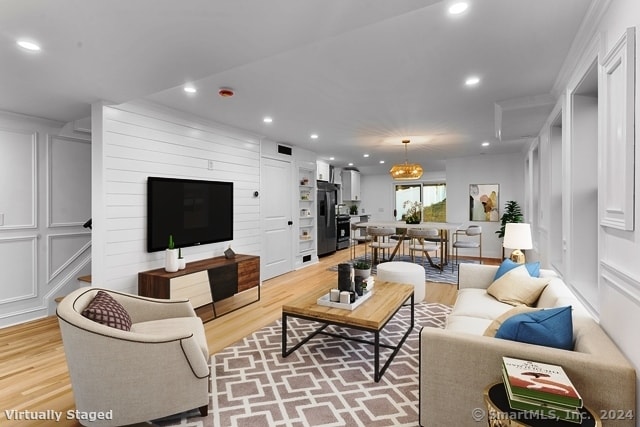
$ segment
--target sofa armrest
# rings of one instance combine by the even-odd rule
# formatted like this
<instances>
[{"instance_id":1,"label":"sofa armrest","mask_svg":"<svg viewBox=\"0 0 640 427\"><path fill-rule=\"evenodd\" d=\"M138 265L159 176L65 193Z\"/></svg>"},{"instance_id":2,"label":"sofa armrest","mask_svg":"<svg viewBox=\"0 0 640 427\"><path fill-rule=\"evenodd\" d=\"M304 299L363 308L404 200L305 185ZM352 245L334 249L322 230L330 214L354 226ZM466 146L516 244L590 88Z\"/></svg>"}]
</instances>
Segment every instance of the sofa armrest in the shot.
<instances>
[{"instance_id":1,"label":"sofa armrest","mask_svg":"<svg viewBox=\"0 0 640 427\"><path fill-rule=\"evenodd\" d=\"M127 311L131 317L133 323L180 317L196 317L195 311L188 299L159 299L133 295L108 290L109 294L115 298Z\"/></svg>"},{"instance_id":2,"label":"sofa armrest","mask_svg":"<svg viewBox=\"0 0 640 427\"><path fill-rule=\"evenodd\" d=\"M480 264L462 263L459 266L458 289L471 288L475 288L484 289L488 288L491 284L498 268L498 266Z\"/></svg>"},{"instance_id":3,"label":"sofa armrest","mask_svg":"<svg viewBox=\"0 0 640 427\"><path fill-rule=\"evenodd\" d=\"M479 336L435 328L425 327L420 332L419 378L420 426L439 427L445 425L478 427L478 420L473 417L475 407L484 410L483 391L490 384L501 381L501 371L502 355L554 364L562 366L582 396L586 406L597 413L607 410L635 411L636 381L635 369L629 364L606 360L589 354L509 341L491 337ZM606 426L625 427L634 427L635 420L622 419L607 421Z\"/></svg>"}]
</instances>

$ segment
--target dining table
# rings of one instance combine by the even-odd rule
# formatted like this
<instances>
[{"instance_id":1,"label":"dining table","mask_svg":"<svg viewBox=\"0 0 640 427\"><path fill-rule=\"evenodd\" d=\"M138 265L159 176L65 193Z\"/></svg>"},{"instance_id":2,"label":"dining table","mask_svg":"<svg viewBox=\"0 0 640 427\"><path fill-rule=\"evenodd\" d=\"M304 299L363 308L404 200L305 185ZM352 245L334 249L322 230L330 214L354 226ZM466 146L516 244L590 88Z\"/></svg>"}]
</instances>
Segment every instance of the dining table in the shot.
<instances>
[{"instance_id":1,"label":"dining table","mask_svg":"<svg viewBox=\"0 0 640 427\"><path fill-rule=\"evenodd\" d=\"M357 225L363 227L390 227L398 230L398 242L389 257L388 261L392 261L398 252L404 241L408 230L412 228L427 229L437 229L439 232L438 242L440 243L440 260L439 264L435 264L426 250L425 253L430 265L442 271L444 267L448 262L449 245L450 237L454 232L462 227L463 223L443 222L422 222L413 224L409 224L404 221L375 221L371 221L358 223Z\"/></svg>"}]
</instances>

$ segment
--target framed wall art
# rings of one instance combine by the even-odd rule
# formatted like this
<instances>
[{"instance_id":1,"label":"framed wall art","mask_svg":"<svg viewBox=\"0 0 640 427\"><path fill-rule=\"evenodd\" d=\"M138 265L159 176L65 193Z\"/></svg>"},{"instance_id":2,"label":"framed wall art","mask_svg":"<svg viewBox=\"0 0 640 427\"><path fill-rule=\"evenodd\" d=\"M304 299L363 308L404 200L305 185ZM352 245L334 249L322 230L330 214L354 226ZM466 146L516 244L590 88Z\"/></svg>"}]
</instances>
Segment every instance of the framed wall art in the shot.
<instances>
[{"instance_id":1,"label":"framed wall art","mask_svg":"<svg viewBox=\"0 0 640 427\"><path fill-rule=\"evenodd\" d=\"M500 220L499 209L499 184L469 184L469 221L487 221L496 222Z\"/></svg>"}]
</instances>

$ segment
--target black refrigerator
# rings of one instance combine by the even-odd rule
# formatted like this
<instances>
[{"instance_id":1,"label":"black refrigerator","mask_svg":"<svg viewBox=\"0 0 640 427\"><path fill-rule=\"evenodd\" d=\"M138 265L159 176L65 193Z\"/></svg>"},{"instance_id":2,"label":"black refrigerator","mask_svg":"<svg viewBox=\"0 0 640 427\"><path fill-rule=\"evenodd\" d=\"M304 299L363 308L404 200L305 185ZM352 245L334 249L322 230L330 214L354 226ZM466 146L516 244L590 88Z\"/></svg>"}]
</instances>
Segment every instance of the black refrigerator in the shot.
<instances>
[{"instance_id":1,"label":"black refrigerator","mask_svg":"<svg viewBox=\"0 0 640 427\"><path fill-rule=\"evenodd\" d=\"M319 180L317 183L317 246L318 256L328 255L335 252L337 247L337 233L336 214L337 192L337 185Z\"/></svg>"}]
</instances>

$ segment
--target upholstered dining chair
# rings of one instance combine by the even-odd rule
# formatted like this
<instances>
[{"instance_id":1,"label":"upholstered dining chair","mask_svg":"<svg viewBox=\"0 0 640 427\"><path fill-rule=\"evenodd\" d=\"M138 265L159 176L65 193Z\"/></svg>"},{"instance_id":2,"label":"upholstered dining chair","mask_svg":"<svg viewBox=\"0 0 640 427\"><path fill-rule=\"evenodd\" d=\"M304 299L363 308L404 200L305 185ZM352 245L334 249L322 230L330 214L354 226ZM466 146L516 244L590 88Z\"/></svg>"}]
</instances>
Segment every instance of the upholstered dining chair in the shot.
<instances>
[{"instance_id":1,"label":"upholstered dining chair","mask_svg":"<svg viewBox=\"0 0 640 427\"><path fill-rule=\"evenodd\" d=\"M351 223L350 227L351 233L350 249L351 253L351 258L352 260L356 258L356 249L358 244L362 243L366 243L371 241L371 237L365 234L361 234L361 230L366 231L366 225L362 225L362 223ZM365 256L366 254L366 246L365 248Z\"/></svg>"},{"instance_id":2,"label":"upholstered dining chair","mask_svg":"<svg viewBox=\"0 0 640 427\"><path fill-rule=\"evenodd\" d=\"M367 229L367 235L371 237L372 241L368 244L372 252L372 262L375 263L380 262L381 258L384 259L385 250L388 254L389 250L396 247L396 243L390 241L390 237L396 233L396 229L391 227L379 227L369 226Z\"/></svg>"},{"instance_id":3,"label":"upholstered dining chair","mask_svg":"<svg viewBox=\"0 0 640 427\"><path fill-rule=\"evenodd\" d=\"M58 305L57 314L77 411L84 413L108 414L110 419L83 420L84 425L107 426L140 423L198 408L203 416L208 413L210 381L209 352L203 325L188 300L166 300L154 299L93 287L83 287L67 295Z\"/></svg>"},{"instance_id":4,"label":"upholstered dining chair","mask_svg":"<svg viewBox=\"0 0 640 427\"><path fill-rule=\"evenodd\" d=\"M439 244L428 239L437 239L439 235L439 230L428 228L423 229L421 228L411 228L407 230L407 235L410 240L409 243L409 251L412 261L415 262L415 256L416 252L420 253L423 259L423 267L425 263L425 258L429 258L429 252L437 252L440 247Z\"/></svg>"},{"instance_id":5,"label":"upholstered dining chair","mask_svg":"<svg viewBox=\"0 0 640 427\"><path fill-rule=\"evenodd\" d=\"M452 262L452 273L454 269L454 266L458 264L458 250L463 248L466 249L471 249L475 248L479 249L479 256L480 264L482 264L482 227L477 225L470 225L465 229L456 231L453 236L452 246L454 257L454 262Z\"/></svg>"}]
</instances>

